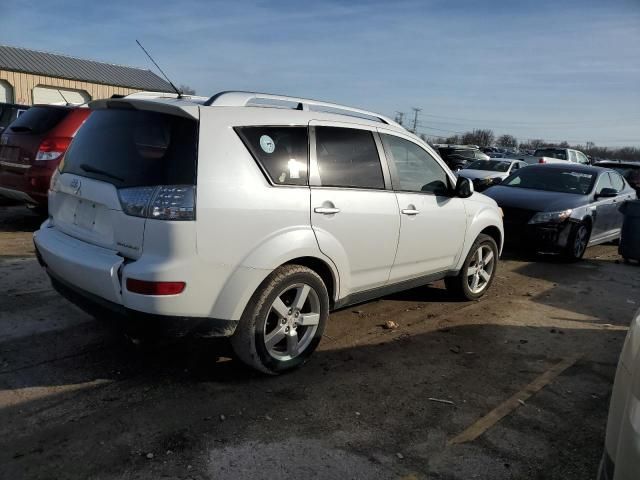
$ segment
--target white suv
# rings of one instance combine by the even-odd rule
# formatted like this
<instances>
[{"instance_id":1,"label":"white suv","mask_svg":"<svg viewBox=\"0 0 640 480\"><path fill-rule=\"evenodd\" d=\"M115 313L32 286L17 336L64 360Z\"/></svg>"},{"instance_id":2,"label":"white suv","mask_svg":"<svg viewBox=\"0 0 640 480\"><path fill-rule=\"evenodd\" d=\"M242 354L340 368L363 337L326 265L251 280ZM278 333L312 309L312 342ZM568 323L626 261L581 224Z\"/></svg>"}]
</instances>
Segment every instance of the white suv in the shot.
<instances>
[{"instance_id":1,"label":"white suv","mask_svg":"<svg viewBox=\"0 0 640 480\"><path fill-rule=\"evenodd\" d=\"M456 178L432 148L399 125L379 114L311 100L243 92L224 92L208 99L135 94L125 98L93 101L91 115L74 140L51 184L48 219L34 235L38 257L59 292L94 315L108 315L153 328L170 328L172 333L229 337L239 359L266 373L275 374L301 365L319 344L331 310L444 278L448 288L466 300L482 296L494 278L503 240L501 211L493 200L474 192L470 181Z\"/></svg>"}]
</instances>

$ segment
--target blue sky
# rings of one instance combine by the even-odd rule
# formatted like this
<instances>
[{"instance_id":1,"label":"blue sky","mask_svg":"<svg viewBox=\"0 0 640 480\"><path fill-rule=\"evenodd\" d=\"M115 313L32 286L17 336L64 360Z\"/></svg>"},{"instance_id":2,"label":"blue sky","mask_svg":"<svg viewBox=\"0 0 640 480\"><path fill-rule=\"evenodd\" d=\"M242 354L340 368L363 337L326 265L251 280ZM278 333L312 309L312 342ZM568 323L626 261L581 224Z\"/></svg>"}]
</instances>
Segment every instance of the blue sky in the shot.
<instances>
[{"instance_id":1,"label":"blue sky","mask_svg":"<svg viewBox=\"0 0 640 480\"><path fill-rule=\"evenodd\" d=\"M217 2L205 0L174 1L72 0L23 0L4 3L0 17L0 43L149 68L147 60L134 42L138 37L176 84L189 84L202 96L229 89L264 91L323 99L378 111L393 116L397 110L409 113L413 106L422 108L419 131L431 135L444 135L476 128L492 128L497 134L512 133L522 140L533 138L613 146L640 145L640 0L445 1L352 1L348 2L260 1Z\"/></svg>"}]
</instances>

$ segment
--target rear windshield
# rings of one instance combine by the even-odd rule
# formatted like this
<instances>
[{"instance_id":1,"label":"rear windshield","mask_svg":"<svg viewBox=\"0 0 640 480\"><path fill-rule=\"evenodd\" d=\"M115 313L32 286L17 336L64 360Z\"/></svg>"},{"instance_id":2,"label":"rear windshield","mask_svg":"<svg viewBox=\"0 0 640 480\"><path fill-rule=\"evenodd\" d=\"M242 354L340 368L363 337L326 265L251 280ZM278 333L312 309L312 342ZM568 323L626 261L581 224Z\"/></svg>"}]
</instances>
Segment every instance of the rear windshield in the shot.
<instances>
[{"instance_id":1,"label":"rear windshield","mask_svg":"<svg viewBox=\"0 0 640 480\"><path fill-rule=\"evenodd\" d=\"M592 190L596 175L593 173L567 169L527 167L508 177L505 181L501 183L501 186L524 188L538 190L585 195Z\"/></svg>"},{"instance_id":2,"label":"rear windshield","mask_svg":"<svg viewBox=\"0 0 640 480\"><path fill-rule=\"evenodd\" d=\"M485 171L506 172L509 170L510 162L500 161L484 160L480 160L472 163L465 167L466 169L481 170Z\"/></svg>"},{"instance_id":3,"label":"rear windshield","mask_svg":"<svg viewBox=\"0 0 640 480\"><path fill-rule=\"evenodd\" d=\"M10 125L9 130L15 133L30 133L39 134L44 133L50 130L60 123L69 113L72 109L41 106L37 106L29 109L22 114Z\"/></svg>"},{"instance_id":4,"label":"rear windshield","mask_svg":"<svg viewBox=\"0 0 640 480\"><path fill-rule=\"evenodd\" d=\"M534 156L539 157L546 157L564 160L567 160L567 150L562 149L545 148L547 149L536 149Z\"/></svg>"},{"instance_id":5,"label":"rear windshield","mask_svg":"<svg viewBox=\"0 0 640 480\"><path fill-rule=\"evenodd\" d=\"M74 139L63 161L62 172L75 174L111 183L118 187L150 186L159 185L196 185L197 136L198 126L197 121L177 116L145 111L117 109L94 110Z\"/></svg>"}]
</instances>

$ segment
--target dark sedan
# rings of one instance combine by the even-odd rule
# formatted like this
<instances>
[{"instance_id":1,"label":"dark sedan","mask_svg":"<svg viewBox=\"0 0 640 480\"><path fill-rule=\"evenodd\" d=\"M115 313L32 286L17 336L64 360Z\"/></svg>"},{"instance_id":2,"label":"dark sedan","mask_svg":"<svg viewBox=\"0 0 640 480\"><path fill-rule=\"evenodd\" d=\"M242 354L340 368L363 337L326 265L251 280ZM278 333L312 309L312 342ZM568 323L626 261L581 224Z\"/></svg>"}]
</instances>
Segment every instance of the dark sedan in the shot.
<instances>
[{"instance_id":1,"label":"dark sedan","mask_svg":"<svg viewBox=\"0 0 640 480\"><path fill-rule=\"evenodd\" d=\"M499 185L488 189L484 193L495 200L504 211L505 241L514 245L527 246L541 253L562 254L571 259L580 259L587 247L619 238L623 218L618 208L625 201L636 198L636 193L621 175L609 169L573 164L546 164L529 166L511 175Z\"/></svg>"}]
</instances>

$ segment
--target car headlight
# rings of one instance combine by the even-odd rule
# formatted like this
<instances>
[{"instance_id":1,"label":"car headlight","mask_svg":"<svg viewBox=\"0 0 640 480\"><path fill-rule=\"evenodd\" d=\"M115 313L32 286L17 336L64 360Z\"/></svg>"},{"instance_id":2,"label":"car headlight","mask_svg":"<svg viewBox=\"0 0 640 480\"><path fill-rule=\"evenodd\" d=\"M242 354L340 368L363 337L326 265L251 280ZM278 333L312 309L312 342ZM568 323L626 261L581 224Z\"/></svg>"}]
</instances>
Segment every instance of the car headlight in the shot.
<instances>
[{"instance_id":1,"label":"car headlight","mask_svg":"<svg viewBox=\"0 0 640 480\"><path fill-rule=\"evenodd\" d=\"M567 209L567 210L551 212L538 212L529 220L528 224L545 223L559 223L569 218L572 212L572 209Z\"/></svg>"}]
</instances>

